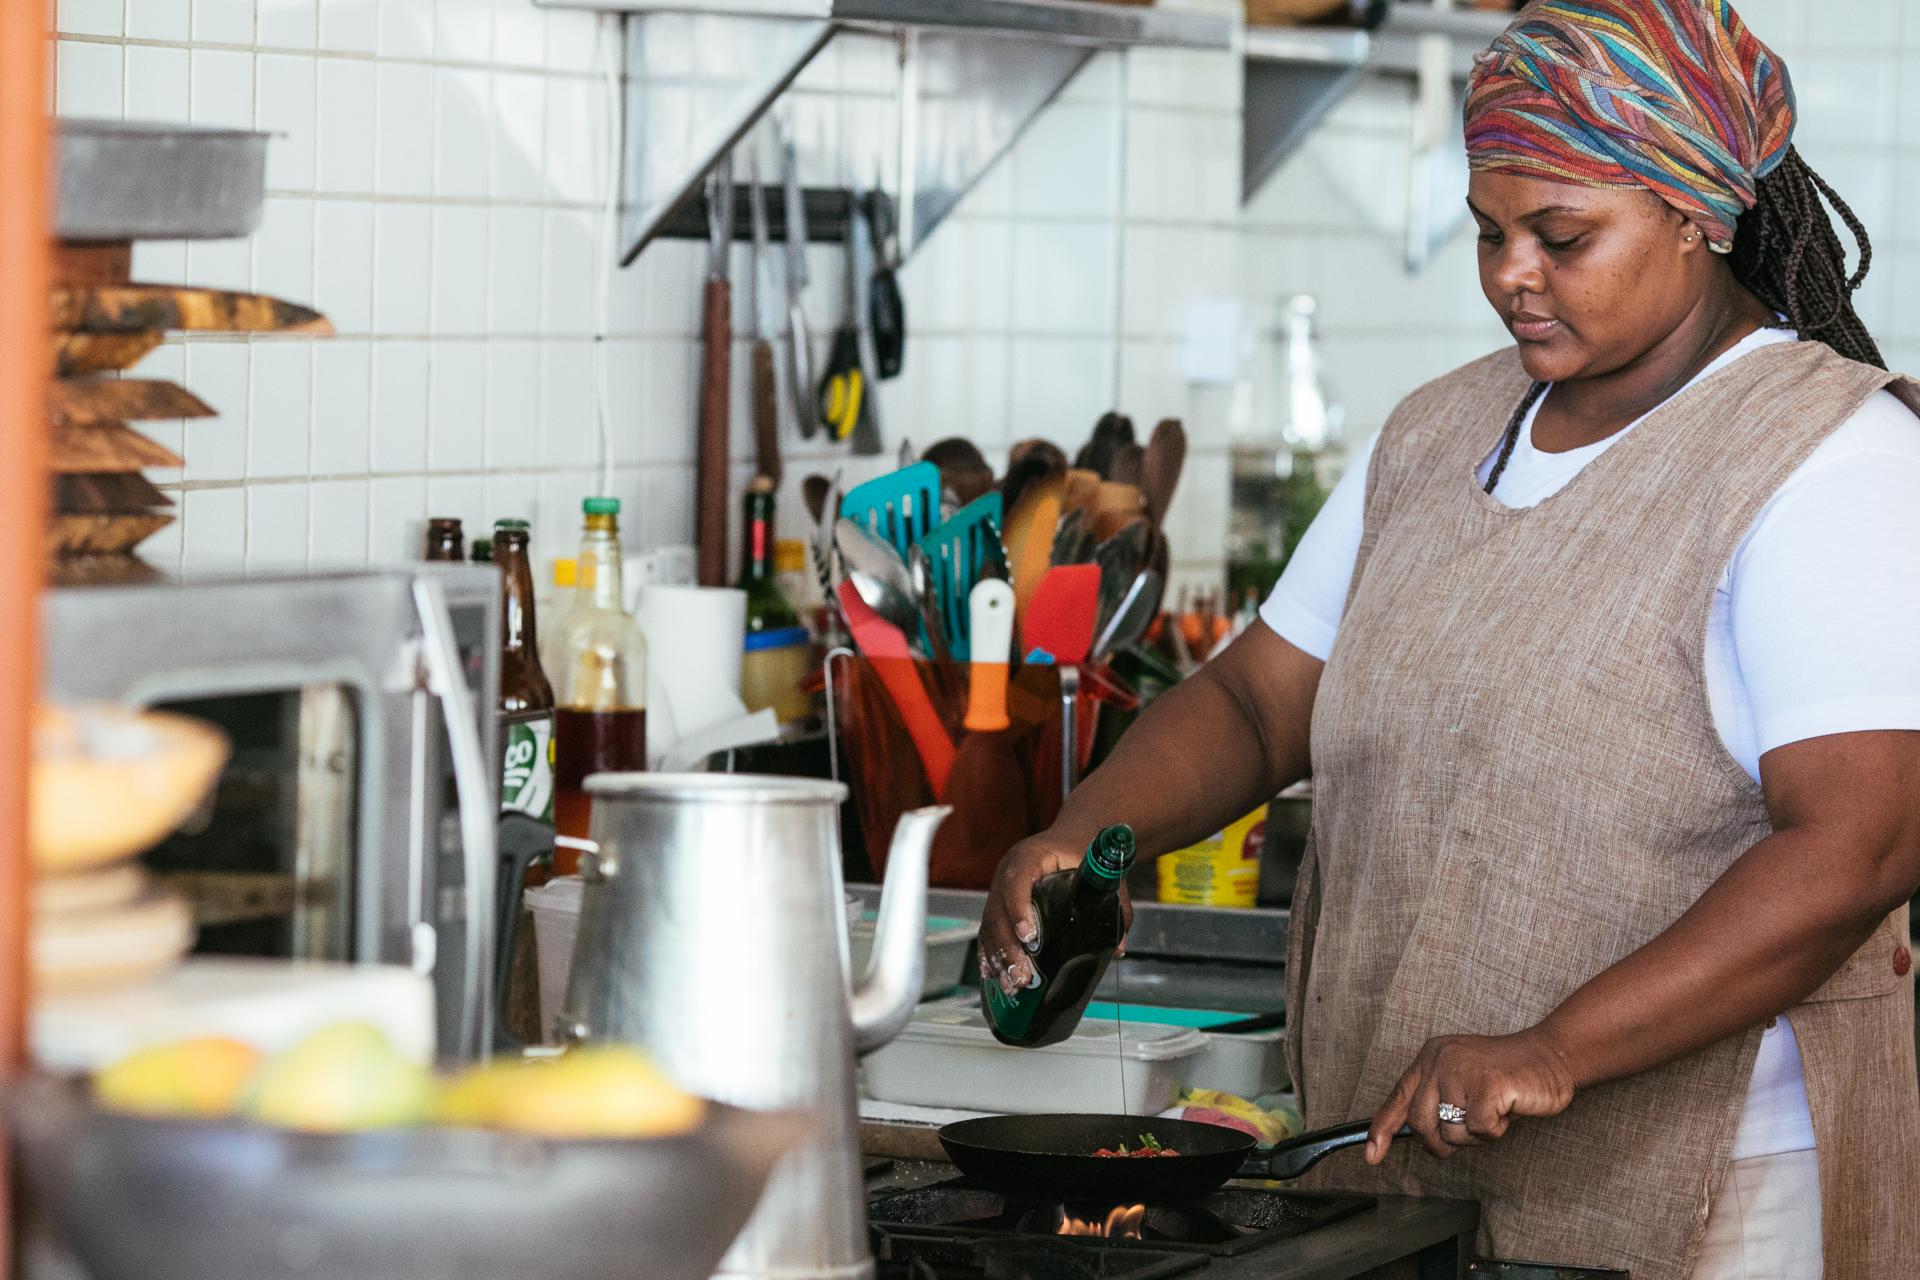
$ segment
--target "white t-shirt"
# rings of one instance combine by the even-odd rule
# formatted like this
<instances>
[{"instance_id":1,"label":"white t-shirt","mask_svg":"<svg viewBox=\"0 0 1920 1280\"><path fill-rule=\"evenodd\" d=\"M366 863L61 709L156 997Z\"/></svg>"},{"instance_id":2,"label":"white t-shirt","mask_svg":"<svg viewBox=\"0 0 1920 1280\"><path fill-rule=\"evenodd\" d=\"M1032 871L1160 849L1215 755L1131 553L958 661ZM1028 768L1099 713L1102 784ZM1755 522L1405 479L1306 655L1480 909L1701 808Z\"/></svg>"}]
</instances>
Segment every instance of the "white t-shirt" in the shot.
<instances>
[{"instance_id":1,"label":"white t-shirt","mask_svg":"<svg viewBox=\"0 0 1920 1280\"><path fill-rule=\"evenodd\" d=\"M1713 723L1730 754L1757 782L1761 755L1790 742L1843 732L1920 729L1920 525L1920 419L1888 392L1879 392L1810 455L1759 513L1727 565L1713 599L1705 652L1705 674ZM1325 660L1337 634L1362 537L1366 473L1375 447L1371 441L1309 528L1260 615L1273 630L1305 652ZM1736 1160L1815 1147L1799 1055L1790 1024L1781 1018L1765 1034L1734 1148ZM1542 453L1532 443L1534 407L1493 496L1510 507L1532 507L1561 488L1645 418L1600 442L1563 453ZM1787 330L1759 330L1702 370L1696 381L1765 345L1798 340ZM1483 484L1492 469L1491 452L1479 472Z\"/></svg>"}]
</instances>

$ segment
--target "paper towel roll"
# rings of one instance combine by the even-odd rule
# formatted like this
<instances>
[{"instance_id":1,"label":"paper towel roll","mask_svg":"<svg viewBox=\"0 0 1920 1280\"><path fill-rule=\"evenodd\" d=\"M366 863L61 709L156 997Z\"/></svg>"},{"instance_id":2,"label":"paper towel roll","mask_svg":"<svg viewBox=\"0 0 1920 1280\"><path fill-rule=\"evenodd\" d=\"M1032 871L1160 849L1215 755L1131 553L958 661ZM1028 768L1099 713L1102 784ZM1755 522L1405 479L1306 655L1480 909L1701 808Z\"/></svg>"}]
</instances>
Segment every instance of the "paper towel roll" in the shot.
<instances>
[{"instance_id":1,"label":"paper towel roll","mask_svg":"<svg viewBox=\"0 0 1920 1280\"><path fill-rule=\"evenodd\" d=\"M649 584L641 594L637 618L648 643L648 743L650 762L657 762L680 740L746 714L739 695L746 612L746 594L738 589Z\"/></svg>"}]
</instances>

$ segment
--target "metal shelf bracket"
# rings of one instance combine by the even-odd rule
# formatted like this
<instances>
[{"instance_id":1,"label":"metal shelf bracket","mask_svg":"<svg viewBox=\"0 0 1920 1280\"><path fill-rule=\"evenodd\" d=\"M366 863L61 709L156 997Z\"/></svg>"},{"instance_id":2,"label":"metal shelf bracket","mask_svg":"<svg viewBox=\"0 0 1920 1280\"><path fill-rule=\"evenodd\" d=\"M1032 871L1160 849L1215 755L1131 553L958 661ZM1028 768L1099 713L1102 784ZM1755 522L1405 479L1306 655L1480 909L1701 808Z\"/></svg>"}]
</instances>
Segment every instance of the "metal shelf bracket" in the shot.
<instances>
[{"instance_id":1,"label":"metal shelf bracket","mask_svg":"<svg viewBox=\"0 0 1920 1280\"><path fill-rule=\"evenodd\" d=\"M626 14L625 149L621 179L624 265L632 261L682 204L699 191L704 175L752 129L766 111L835 37L847 33L893 36L901 53L898 97L900 253L909 256L1092 56L1101 49L1152 46L1229 51L1235 30L1230 18L1198 12L1065 0L535 0L546 7L604 10Z\"/></svg>"},{"instance_id":2,"label":"metal shelf bracket","mask_svg":"<svg viewBox=\"0 0 1920 1280\"><path fill-rule=\"evenodd\" d=\"M1512 14L1456 9L1397 0L1388 6L1385 20L1375 31L1317 27L1251 28L1246 31L1244 69L1243 202L1250 199L1340 100L1366 76L1383 75L1416 80L1433 73L1435 41L1445 42L1444 65L1455 80L1464 80L1471 70L1474 56L1505 28Z\"/></svg>"}]
</instances>

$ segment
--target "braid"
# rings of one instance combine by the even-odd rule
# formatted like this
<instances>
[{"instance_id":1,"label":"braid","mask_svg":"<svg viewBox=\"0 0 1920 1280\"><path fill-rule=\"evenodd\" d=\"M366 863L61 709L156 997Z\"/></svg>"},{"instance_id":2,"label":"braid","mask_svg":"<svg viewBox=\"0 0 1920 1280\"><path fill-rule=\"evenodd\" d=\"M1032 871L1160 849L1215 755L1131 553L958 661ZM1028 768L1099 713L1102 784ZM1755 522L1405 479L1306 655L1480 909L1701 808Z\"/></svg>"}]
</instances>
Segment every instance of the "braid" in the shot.
<instances>
[{"instance_id":1,"label":"braid","mask_svg":"<svg viewBox=\"0 0 1920 1280\"><path fill-rule=\"evenodd\" d=\"M1787 321L1803 338L1821 340L1842 356L1885 369L1882 353L1853 307L1852 296L1867 275L1873 256L1867 232L1850 207L1791 147L1781 164L1758 183L1756 205L1739 219L1730 265L1740 283ZM1860 247L1860 264L1851 277L1846 272L1846 252L1820 201L1825 197Z\"/></svg>"}]
</instances>

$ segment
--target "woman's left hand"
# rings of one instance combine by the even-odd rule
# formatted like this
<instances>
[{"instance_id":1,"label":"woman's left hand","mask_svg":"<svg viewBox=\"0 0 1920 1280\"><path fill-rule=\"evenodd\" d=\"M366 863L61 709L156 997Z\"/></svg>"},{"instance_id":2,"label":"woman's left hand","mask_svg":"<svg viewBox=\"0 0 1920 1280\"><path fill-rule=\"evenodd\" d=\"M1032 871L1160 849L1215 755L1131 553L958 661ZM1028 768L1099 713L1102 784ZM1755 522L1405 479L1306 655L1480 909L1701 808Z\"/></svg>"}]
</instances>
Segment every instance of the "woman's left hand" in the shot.
<instances>
[{"instance_id":1,"label":"woman's left hand","mask_svg":"<svg viewBox=\"0 0 1920 1280\"><path fill-rule=\"evenodd\" d=\"M1381 1163L1401 1125L1409 1125L1433 1155L1444 1160L1461 1148L1480 1145L1504 1136L1514 1116L1545 1117L1558 1114L1570 1104L1575 1092L1575 1075L1564 1056L1538 1027L1505 1037L1449 1036L1429 1039L1372 1120L1364 1155L1369 1164ZM1465 1111L1462 1123L1443 1123L1440 1114L1443 1103Z\"/></svg>"}]
</instances>

